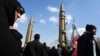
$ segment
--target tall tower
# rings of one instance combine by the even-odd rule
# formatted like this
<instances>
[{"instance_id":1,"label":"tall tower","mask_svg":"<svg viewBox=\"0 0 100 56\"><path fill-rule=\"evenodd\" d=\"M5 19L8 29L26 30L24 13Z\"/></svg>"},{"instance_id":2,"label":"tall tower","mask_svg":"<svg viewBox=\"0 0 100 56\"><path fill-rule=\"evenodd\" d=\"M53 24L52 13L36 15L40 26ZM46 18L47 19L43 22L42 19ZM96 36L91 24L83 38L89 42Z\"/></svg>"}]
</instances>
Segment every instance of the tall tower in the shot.
<instances>
[{"instance_id":1,"label":"tall tower","mask_svg":"<svg viewBox=\"0 0 100 56\"><path fill-rule=\"evenodd\" d=\"M60 7L59 22L59 44L62 46L66 46L67 44L66 33L66 29L65 16L64 7L62 3Z\"/></svg>"},{"instance_id":2,"label":"tall tower","mask_svg":"<svg viewBox=\"0 0 100 56\"><path fill-rule=\"evenodd\" d=\"M32 17L31 17L29 22L27 32L25 42L24 47L26 47L27 43L31 41L33 28L33 22Z\"/></svg>"}]
</instances>

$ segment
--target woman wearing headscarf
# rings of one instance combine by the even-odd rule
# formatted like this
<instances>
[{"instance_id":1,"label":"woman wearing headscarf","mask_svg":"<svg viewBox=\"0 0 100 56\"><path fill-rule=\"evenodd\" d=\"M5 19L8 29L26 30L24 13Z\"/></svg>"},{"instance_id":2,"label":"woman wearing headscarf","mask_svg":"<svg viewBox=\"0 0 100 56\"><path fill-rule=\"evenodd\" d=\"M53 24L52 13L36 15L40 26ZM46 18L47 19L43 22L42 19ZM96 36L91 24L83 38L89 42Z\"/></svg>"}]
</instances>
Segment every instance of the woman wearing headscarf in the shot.
<instances>
[{"instance_id":1,"label":"woman wearing headscarf","mask_svg":"<svg viewBox=\"0 0 100 56\"><path fill-rule=\"evenodd\" d=\"M19 18L20 18L20 16L24 13L25 13L24 9L21 5L17 0L0 0L0 9L1 7L0 12L0 56L20 56L21 46L21 40L22 36L17 30L13 28L13 25L16 19Z\"/></svg>"}]
</instances>

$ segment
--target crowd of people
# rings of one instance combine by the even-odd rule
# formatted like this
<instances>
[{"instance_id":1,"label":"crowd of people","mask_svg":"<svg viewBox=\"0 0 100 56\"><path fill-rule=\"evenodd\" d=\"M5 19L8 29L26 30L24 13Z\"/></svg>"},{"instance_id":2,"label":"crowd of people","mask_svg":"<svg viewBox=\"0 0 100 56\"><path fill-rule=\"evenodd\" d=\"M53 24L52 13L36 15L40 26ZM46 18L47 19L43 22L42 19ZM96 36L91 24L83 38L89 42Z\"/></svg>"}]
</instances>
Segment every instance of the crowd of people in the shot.
<instances>
[{"instance_id":1,"label":"crowd of people","mask_svg":"<svg viewBox=\"0 0 100 56\"><path fill-rule=\"evenodd\" d=\"M84 34L80 36L77 40L77 51L76 48L71 48L68 46L62 46L58 44L57 48L56 49L54 45L52 48L49 48L47 45L46 47L46 43L43 43L43 44L39 41L40 37L40 35L39 34L35 34L34 39L33 41L29 42L23 52L23 56L100 56L100 51L96 41L95 42L94 36L96 33L96 27L94 25L88 24L87 23L85 30L86 28L86 32L82 33ZM74 51L74 50L76 50L75 54L76 53L77 54L73 55Z\"/></svg>"},{"instance_id":2,"label":"crowd of people","mask_svg":"<svg viewBox=\"0 0 100 56\"><path fill-rule=\"evenodd\" d=\"M65 47L61 47L58 43L58 45L56 49L54 45L52 48L51 48L46 45L46 43L43 43L43 44L39 41L40 39L40 34L35 34L34 39L34 40L28 43L23 52L23 56L71 56L71 51L73 51L69 49L71 48Z\"/></svg>"},{"instance_id":3,"label":"crowd of people","mask_svg":"<svg viewBox=\"0 0 100 56\"><path fill-rule=\"evenodd\" d=\"M13 26L14 22L19 18L21 17L21 15L25 13L25 11L21 4L16 0L0 0L0 56L72 56L73 50L76 50L73 48L72 50L71 48L67 46L68 47L62 47L62 46L58 44L57 48L56 49L54 45L52 48L51 48L46 45L46 43L43 43L43 44L39 41L40 39L40 34L35 34L34 36L34 40L28 43L24 49L22 50L21 44L22 46L21 38L22 40L22 36ZM100 51L96 42L94 38L94 36L96 33L96 28L95 26L90 24L91 25L87 24L89 25L86 25L86 31L82 36L81 35L77 41L78 45L77 43L77 56L100 56Z\"/></svg>"}]
</instances>

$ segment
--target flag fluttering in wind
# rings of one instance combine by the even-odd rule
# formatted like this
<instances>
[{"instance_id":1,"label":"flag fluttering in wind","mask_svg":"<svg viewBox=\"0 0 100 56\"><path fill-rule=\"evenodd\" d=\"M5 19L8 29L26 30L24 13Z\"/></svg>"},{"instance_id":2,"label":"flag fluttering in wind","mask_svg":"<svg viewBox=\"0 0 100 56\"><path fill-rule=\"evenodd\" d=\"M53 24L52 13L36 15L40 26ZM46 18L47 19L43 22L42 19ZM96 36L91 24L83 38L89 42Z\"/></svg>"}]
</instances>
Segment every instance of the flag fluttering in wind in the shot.
<instances>
[{"instance_id":1,"label":"flag fluttering in wind","mask_svg":"<svg viewBox=\"0 0 100 56\"><path fill-rule=\"evenodd\" d=\"M80 36L77 30L77 29L73 23L72 25L72 33L71 44L72 48L74 48L72 55L73 56L77 56L77 40L79 37Z\"/></svg>"}]
</instances>

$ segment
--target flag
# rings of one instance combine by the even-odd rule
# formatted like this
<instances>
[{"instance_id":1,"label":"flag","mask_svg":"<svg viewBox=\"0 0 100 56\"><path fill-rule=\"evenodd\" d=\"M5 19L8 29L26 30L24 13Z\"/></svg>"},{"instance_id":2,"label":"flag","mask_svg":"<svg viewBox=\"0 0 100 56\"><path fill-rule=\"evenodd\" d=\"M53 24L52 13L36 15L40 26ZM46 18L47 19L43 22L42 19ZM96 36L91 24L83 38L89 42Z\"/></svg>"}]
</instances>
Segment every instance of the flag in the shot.
<instances>
[{"instance_id":1,"label":"flag","mask_svg":"<svg viewBox=\"0 0 100 56\"><path fill-rule=\"evenodd\" d=\"M73 51L72 56L77 56L77 39L79 38L79 34L74 24L72 24L72 33L71 44L73 45L71 45L74 50Z\"/></svg>"}]
</instances>

